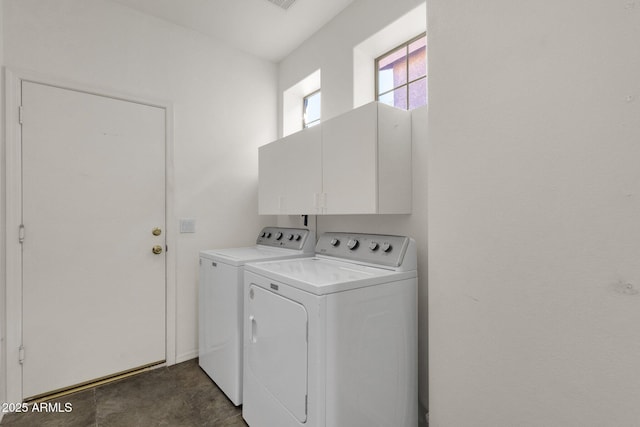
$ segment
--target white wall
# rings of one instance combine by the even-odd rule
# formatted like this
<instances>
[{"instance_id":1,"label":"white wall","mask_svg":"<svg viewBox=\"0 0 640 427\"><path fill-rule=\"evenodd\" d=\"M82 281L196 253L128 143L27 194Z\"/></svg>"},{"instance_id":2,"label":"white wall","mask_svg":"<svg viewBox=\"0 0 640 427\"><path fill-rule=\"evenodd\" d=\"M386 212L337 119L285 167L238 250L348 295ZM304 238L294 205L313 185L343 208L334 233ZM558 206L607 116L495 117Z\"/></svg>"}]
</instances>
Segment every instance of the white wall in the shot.
<instances>
[{"instance_id":1,"label":"white wall","mask_svg":"<svg viewBox=\"0 0 640 427\"><path fill-rule=\"evenodd\" d=\"M279 95L315 70L321 69L322 117L327 119L350 110L354 107L353 49L365 40L410 11L421 5L425 1L405 0L392 2L381 0L357 0L281 62L279 68ZM310 218L310 227L317 227L318 233L329 231L344 231L382 233L409 235L416 240L418 247L419 301L420 325L420 399L423 406L427 405L427 303L426 174L427 155L426 151L427 111L426 107L413 112L413 169L414 179L412 215L366 215L344 216L319 216ZM301 225L300 217L279 217L278 222L282 225ZM373 100L374 87L370 88ZM369 72L373 74L373 63Z\"/></svg>"},{"instance_id":2,"label":"white wall","mask_svg":"<svg viewBox=\"0 0 640 427\"><path fill-rule=\"evenodd\" d=\"M174 108L175 213L177 217L196 218L196 234L182 234L169 250L177 250L177 357L179 361L197 356L197 277L198 251L205 248L251 245L261 226L275 222L274 218L257 216L257 147L275 138L277 120L276 65L254 58L198 33L137 12L115 3L102 0L4 0L4 64L8 67L31 70L52 77L140 97L172 101Z\"/></svg>"},{"instance_id":3,"label":"white wall","mask_svg":"<svg viewBox=\"0 0 640 427\"><path fill-rule=\"evenodd\" d=\"M640 228L640 2L633 0L573 0L540 2L504 0L429 0L429 154L428 158L429 232L430 417L432 427L533 426L560 427L637 426L640 418Z\"/></svg>"},{"instance_id":4,"label":"white wall","mask_svg":"<svg viewBox=\"0 0 640 427\"><path fill-rule=\"evenodd\" d=\"M282 61L279 65L279 99L282 100L282 92L318 69L321 69L322 117L325 120L354 108L353 50L356 46L413 9L423 4L425 0L398 0L393 2L382 0L356 0ZM372 100L375 89L371 87Z\"/></svg>"}]
</instances>

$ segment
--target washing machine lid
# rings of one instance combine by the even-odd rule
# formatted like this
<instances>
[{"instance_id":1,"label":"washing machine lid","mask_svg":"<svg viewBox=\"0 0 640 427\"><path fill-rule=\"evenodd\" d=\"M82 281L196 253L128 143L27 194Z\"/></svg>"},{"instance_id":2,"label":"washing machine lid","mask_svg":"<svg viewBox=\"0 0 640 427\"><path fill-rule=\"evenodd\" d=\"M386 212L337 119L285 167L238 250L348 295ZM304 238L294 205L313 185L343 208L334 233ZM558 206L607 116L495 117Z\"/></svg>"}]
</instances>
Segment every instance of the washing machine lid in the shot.
<instances>
[{"instance_id":1,"label":"washing machine lid","mask_svg":"<svg viewBox=\"0 0 640 427\"><path fill-rule=\"evenodd\" d=\"M248 262L282 259L296 257L309 256L302 251L260 245L249 247L216 249L201 251L200 256L214 261L236 266L242 266Z\"/></svg>"},{"instance_id":2,"label":"washing machine lid","mask_svg":"<svg viewBox=\"0 0 640 427\"><path fill-rule=\"evenodd\" d=\"M245 270L264 276L272 280L318 295L322 295L412 278L416 278L416 271L396 271L384 268L380 268L332 259L317 257L252 263L245 266Z\"/></svg>"}]
</instances>

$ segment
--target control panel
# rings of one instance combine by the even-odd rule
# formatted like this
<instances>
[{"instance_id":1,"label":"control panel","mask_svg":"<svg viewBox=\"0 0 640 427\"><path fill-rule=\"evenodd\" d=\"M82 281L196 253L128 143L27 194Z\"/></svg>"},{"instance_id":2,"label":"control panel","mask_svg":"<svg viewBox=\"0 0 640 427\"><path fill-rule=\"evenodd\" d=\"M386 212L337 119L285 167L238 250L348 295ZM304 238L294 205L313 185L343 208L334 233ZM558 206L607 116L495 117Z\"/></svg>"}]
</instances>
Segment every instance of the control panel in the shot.
<instances>
[{"instance_id":1,"label":"control panel","mask_svg":"<svg viewBox=\"0 0 640 427\"><path fill-rule=\"evenodd\" d=\"M332 256L345 259L393 267L398 267L402 264L404 256L410 241L408 237L402 236L355 233L328 232L324 234L320 237L316 246L316 253L320 255Z\"/></svg>"},{"instance_id":2,"label":"control panel","mask_svg":"<svg viewBox=\"0 0 640 427\"><path fill-rule=\"evenodd\" d=\"M261 245L271 246L297 250L302 250L305 246L305 244L309 238L310 232L306 229L271 227L265 227L260 232L256 241L256 244Z\"/></svg>"}]
</instances>

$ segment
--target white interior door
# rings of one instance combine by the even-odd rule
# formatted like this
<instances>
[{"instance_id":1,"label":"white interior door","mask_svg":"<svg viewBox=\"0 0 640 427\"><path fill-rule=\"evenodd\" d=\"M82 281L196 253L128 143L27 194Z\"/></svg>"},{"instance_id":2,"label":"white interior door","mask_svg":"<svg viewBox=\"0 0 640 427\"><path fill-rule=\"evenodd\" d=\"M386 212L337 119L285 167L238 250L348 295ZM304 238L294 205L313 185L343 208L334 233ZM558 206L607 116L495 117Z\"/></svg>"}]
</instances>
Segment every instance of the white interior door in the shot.
<instances>
[{"instance_id":1,"label":"white interior door","mask_svg":"<svg viewBox=\"0 0 640 427\"><path fill-rule=\"evenodd\" d=\"M22 82L22 164L24 241L23 246L23 399L32 397L165 360L165 290L165 109L31 82ZM155 255L152 249L157 244L163 252ZM152 233L154 227L162 229L159 237Z\"/></svg>"}]
</instances>

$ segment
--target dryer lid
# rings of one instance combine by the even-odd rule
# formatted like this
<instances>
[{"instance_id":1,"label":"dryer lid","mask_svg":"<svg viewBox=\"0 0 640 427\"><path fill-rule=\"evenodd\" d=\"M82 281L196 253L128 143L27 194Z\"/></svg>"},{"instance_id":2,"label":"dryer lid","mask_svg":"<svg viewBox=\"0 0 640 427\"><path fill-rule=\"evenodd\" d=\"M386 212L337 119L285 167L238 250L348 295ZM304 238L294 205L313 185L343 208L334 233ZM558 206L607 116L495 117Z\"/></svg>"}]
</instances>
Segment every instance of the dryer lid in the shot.
<instances>
[{"instance_id":1,"label":"dryer lid","mask_svg":"<svg viewBox=\"0 0 640 427\"><path fill-rule=\"evenodd\" d=\"M412 278L416 278L416 271L400 272L388 269L374 267L336 260L317 257L285 260L260 262L247 265L246 270L317 295L322 295Z\"/></svg>"},{"instance_id":2,"label":"dryer lid","mask_svg":"<svg viewBox=\"0 0 640 427\"><path fill-rule=\"evenodd\" d=\"M304 255L303 252L296 250L271 247L257 245L252 247L229 248L223 249L216 249L201 251L199 256L212 260L236 266L241 266L248 262L290 258L297 256L299 257Z\"/></svg>"}]
</instances>

